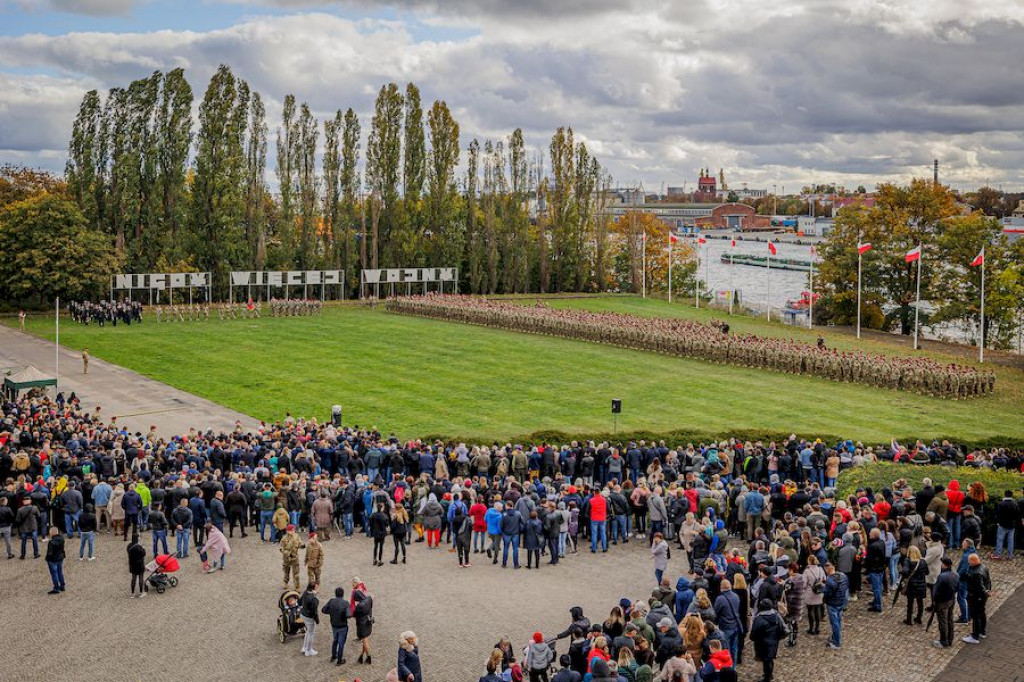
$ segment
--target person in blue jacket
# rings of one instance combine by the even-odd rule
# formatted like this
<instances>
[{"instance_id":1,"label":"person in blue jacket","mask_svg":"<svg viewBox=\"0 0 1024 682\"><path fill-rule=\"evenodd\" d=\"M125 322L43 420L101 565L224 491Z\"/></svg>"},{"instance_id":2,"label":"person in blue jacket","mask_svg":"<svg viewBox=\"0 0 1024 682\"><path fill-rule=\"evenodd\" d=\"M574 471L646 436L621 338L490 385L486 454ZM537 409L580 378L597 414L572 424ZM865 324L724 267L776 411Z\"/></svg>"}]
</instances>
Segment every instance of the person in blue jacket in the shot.
<instances>
[{"instance_id":1,"label":"person in blue jacket","mask_svg":"<svg viewBox=\"0 0 1024 682\"><path fill-rule=\"evenodd\" d=\"M414 631L404 631L399 638L399 647L396 667L398 678L401 682L422 682L423 678L418 646L418 639Z\"/></svg>"},{"instance_id":2,"label":"person in blue jacket","mask_svg":"<svg viewBox=\"0 0 1024 682\"><path fill-rule=\"evenodd\" d=\"M501 502L495 502L492 508L488 509L485 515L485 522L487 526L487 532L490 542L490 546L486 552L488 558L492 558L492 564L497 564L500 547L501 534L502 508Z\"/></svg>"},{"instance_id":3,"label":"person in blue jacket","mask_svg":"<svg viewBox=\"0 0 1024 682\"><path fill-rule=\"evenodd\" d=\"M507 567L508 560L509 548L511 547L513 551L513 562L515 570L519 568L519 552L520 536L523 531L524 521L521 515L514 507L512 502L508 500L501 522L501 531L503 543L503 555L502 564L503 568Z\"/></svg>"},{"instance_id":4,"label":"person in blue jacket","mask_svg":"<svg viewBox=\"0 0 1024 682\"><path fill-rule=\"evenodd\" d=\"M674 607L674 615L677 623L681 623L695 595L695 593L691 586L689 579L684 576L678 579L676 587L676 591Z\"/></svg>"}]
</instances>

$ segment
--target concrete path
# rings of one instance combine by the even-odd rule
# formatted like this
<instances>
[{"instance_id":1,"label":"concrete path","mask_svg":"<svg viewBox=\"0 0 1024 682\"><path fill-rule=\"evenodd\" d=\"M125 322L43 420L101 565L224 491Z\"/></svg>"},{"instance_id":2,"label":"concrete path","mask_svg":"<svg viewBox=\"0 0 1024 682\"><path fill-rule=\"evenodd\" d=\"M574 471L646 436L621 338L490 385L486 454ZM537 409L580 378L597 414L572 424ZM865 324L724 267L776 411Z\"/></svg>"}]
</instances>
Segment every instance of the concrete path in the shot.
<instances>
[{"instance_id":1,"label":"concrete path","mask_svg":"<svg viewBox=\"0 0 1024 682\"><path fill-rule=\"evenodd\" d=\"M83 364L79 352L61 346L59 388L65 395L75 392L89 412L101 405L103 414L108 420L113 416L132 431L148 432L150 425L156 425L161 436L167 437L186 432L191 428L219 431L232 429L238 419L247 430L256 429L259 420L94 357L90 359L88 375L83 374ZM50 374L56 372L57 359L53 343L0 324L0 369L18 371L28 364Z\"/></svg>"},{"instance_id":2,"label":"concrete path","mask_svg":"<svg viewBox=\"0 0 1024 682\"><path fill-rule=\"evenodd\" d=\"M993 612L988 613L988 637L978 645L965 645L944 670L932 682L962 682L966 680L1020 682L1024 681L1024 646L1020 638L1020 618L1024 608L1024 586L1020 586ZM955 634L959 637L970 633L969 626L964 626L963 633L959 627ZM1020 558L1012 563L1019 564Z\"/></svg>"}]
</instances>

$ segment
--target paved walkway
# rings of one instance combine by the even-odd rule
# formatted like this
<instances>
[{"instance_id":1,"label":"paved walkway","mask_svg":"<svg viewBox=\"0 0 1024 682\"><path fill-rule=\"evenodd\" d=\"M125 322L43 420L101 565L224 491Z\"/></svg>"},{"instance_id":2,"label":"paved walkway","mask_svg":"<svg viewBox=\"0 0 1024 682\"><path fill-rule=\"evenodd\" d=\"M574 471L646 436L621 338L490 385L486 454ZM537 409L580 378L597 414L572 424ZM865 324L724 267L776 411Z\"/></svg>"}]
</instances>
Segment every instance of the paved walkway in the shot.
<instances>
[{"instance_id":1,"label":"paved walkway","mask_svg":"<svg viewBox=\"0 0 1024 682\"><path fill-rule=\"evenodd\" d=\"M1020 618L1024 608L1024 584L1012 593L995 613L989 613L988 637L976 646L965 645L941 673L932 682L962 682L969 677L973 679L988 681L1024 682L1024 646L1020 638ZM1014 562L1020 571L1019 559Z\"/></svg>"},{"instance_id":2,"label":"paved walkway","mask_svg":"<svg viewBox=\"0 0 1024 682\"><path fill-rule=\"evenodd\" d=\"M82 373L81 353L61 346L59 389L65 393L75 392L87 409L92 410L100 404L106 417L117 416L117 424L124 424L132 431L148 432L150 425L156 425L160 434L167 437L185 432L194 427L198 429L231 430L239 419L246 429L255 429L259 423L256 419L97 358L90 359L88 376ZM57 362L54 343L21 332L0 323L0 368L19 370L29 364L46 373L55 373Z\"/></svg>"}]
</instances>

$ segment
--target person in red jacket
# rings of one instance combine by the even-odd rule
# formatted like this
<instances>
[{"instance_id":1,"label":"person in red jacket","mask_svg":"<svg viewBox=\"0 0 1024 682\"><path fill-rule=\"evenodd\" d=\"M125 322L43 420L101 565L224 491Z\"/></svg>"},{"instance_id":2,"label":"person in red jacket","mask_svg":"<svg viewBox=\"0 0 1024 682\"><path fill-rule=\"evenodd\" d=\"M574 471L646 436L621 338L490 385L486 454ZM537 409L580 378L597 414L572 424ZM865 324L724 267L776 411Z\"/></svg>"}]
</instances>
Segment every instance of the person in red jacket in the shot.
<instances>
[{"instance_id":1,"label":"person in red jacket","mask_svg":"<svg viewBox=\"0 0 1024 682\"><path fill-rule=\"evenodd\" d=\"M487 524L485 518L487 511L487 507L483 503L481 497L478 497L469 510L469 514L473 521L473 553L479 553L484 551L486 547L487 535Z\"/></svg>"},{"instance_id":2,"label":"person in red jacket","mask_svg":"<svg viewBox=\"0 0 1024 682\"><path fill-rule=\"evenodd\" d=\"M602 491L601 493L595 494L589 499L589 514L591 525L591 552L596 554L599 537L602 545L602 552L607 552L608 544L606 529L608 508L607 491Z\"/></svg>"},{"instance_id":3,"label":"person in red jacket","mask_svg":"<svg viewBox=\"0 0 1024 682\"><path fill-rule=\"evenodd\" d=\"M948 505L947 520L950 532L949 547L959 547L961 540L961 526L963 507L965 500L965 494L961 491L959 481L954 479L950 481L946 494L948 501Z\"/></svg>"}]
</instances>

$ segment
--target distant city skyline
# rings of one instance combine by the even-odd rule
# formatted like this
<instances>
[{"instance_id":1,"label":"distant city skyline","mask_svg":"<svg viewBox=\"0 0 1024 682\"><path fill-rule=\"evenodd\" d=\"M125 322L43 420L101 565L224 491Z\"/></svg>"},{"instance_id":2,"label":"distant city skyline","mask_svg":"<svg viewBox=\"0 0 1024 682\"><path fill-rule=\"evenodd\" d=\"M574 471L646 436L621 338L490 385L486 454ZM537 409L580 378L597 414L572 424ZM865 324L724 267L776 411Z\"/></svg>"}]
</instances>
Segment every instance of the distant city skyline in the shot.
<instances>
[{"instance_id":1,"label":"distant city skyline","mask_svg":"<svg viewBox=\"0 0 1024 682\"><path fill-rule=\"evenodd\" d=\"M293 93L322 119L351 106L361 115L365 144L375 94L382 84L416 82L426 102L443 98L461 125L463 151L471 139L501 138L520 126L534 151L545 151L555 127L570 125L620 186L695 187L700 168L725 169L730 186L797 191L802 185L836 183L850 188L931 176L932 159L939 159L941 181L963 191L987 184L1014 193L1024 188L1024 27L1024 0L995 0L965 4L951 0L823 0L766 4L749 0L561 0L555 4L534 0L185 0L0 0L0 161L63 172L72 120L85 91L123 85L156 71L184 67L198 103L217 64L226 63L265 97L272 143L285 94Z\"/></svg>"}]
</instances>

